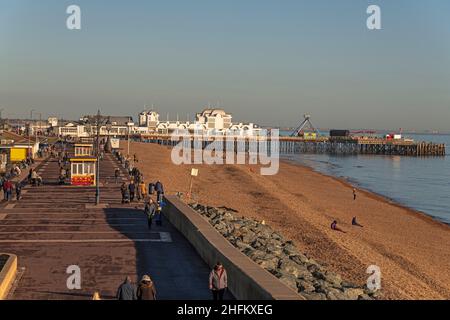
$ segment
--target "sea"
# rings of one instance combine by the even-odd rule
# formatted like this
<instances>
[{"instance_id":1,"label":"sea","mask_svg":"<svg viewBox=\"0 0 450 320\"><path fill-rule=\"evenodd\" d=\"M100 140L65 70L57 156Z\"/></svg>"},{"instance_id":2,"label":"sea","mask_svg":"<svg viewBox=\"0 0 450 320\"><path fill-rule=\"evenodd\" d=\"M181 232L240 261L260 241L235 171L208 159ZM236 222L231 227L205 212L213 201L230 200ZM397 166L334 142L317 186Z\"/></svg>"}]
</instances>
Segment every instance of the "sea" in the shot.
<instances>
[{"instance_id":1,"label":"sea","mask_svg":"<svg viewBox=\"0 0 450 320\"><path fill-rule=\"evenodd\" d=\"M405 136L415 140L446 144L447 156L439 157L417 157L373 155L362 155L340 156L324 154L310 154L282 155L282 157L312 168L321 173L345 179L353 185L383 196L397 203L422 212L444 223L450 224L450 135L440 135L436 134L424 135L411 134Z\"/></svg>"}]
</instances>

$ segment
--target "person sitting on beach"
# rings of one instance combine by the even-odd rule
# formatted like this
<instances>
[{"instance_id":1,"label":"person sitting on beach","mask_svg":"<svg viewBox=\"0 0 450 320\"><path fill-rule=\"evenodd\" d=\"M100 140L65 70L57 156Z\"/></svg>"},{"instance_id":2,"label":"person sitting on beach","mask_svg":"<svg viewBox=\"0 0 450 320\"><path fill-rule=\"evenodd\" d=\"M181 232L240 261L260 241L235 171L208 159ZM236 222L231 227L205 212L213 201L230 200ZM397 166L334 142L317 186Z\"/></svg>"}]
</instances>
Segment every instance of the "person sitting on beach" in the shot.
<instances>
[{"instance_id":1,"label":"person sitting on beach","mask_svg":"<svg viewBox=\"0 0 450 320\"><path fill-rule=\"evenodd\" d=\"M337 231L345 233L346 232L341 229L337 227L337 222L338 221L334 220L331 225L331 229L335 231Z\"/></svg>"},{"instance_id":2,"label":"person sitting on beach","mask_svg":"<svg viewBox=\"0 0 450 320\"><path fill-rule=\"evenodd\" d=\"M364 227L358 223L355 216L354 218L353 216L352 221L352 225L355 226Z\"/></svg>"}]
</instances>

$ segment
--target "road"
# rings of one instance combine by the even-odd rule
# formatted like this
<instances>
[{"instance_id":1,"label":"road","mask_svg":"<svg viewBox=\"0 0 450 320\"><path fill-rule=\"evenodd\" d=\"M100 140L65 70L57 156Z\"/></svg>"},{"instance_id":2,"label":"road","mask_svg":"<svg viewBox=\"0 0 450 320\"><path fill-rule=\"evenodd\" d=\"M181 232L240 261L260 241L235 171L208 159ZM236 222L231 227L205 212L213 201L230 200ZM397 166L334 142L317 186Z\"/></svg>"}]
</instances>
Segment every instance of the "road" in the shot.
<instances>
[{"instance_id":1,"label":"road","mask_svg":"<svg viewBox=\"0 0 450 320\"><path fill-rule=\"evenodd\" d=\"M114 170L118 165L110 154L100 164L100 187L101 207L95 207L95 188L56 185L59 172L57 160L48 160L40 166L39 173L44 178L44 185L39 187L25 186L22 200L2 204L0 211L0 251L17 254L20 268L24 268L10 298L15 299L90 299L94 291L99 291L102 299L114 299L117 288L126 276L130 275L135 283L144 274L149 274L155 282L159 299L210 299L211 295L207 285L209 269L190 244L174 227L165 221L161 227L154 226L150 233L147 227L146 217L142 210L143 204L134 203L130 205L121 205L120 184L114 184ZM65 273L70 265L79 265L81 272L81 290L72 290L67 288L67 280L71 274ZM124 182L127 178L124 172L121 177Z\"/></svg>"}]
</instances>

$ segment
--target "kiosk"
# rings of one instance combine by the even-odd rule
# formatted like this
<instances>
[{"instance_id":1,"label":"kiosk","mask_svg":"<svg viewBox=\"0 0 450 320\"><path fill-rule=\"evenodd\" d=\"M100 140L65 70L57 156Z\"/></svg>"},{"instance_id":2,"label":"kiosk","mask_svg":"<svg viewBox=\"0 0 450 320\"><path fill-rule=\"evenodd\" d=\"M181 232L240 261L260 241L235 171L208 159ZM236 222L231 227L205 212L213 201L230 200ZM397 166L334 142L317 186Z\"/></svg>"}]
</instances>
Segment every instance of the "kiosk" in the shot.
<instances>
[{"instance_id":1,"label":"kiosk","mask_svg":"<svg viewBox=\"0 0 450 320\"><path fill-rule=\"evenodd\" d=\"M86 157L75 157L70 159L71 167L71 172L70 170L71 178L71 185L78 186L96 186L96 168L97 158L93 157L89 157L85 156Z\"/></svg>"},{"instance_id":2,"label":"kiosk","mask_svg":"<svg viewBox=\"0 0 450 320\"><path fill-rule=\"evenodd\" d=\"M80 143L74 145L74 157L70 158L70 162L71 166L70 170L71 176L71 185L78 186L96 186L96 168L97 158L93 155L94 151L93 144L87 143Z\"/></svg>"}]
</instances>

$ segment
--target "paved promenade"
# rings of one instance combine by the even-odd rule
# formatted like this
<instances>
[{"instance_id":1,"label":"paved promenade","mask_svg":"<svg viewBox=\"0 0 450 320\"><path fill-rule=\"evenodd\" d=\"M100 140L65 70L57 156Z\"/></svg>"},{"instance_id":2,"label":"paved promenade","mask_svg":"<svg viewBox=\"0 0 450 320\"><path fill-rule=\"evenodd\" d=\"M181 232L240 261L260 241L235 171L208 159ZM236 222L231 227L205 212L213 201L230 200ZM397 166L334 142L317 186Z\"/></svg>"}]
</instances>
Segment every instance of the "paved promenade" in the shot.
<instances>
[{"instance_id":1,"label":"paved promenade","mask_svg":"<svg viewBox=\"0 0 450 320\"><path fill-rule=\"evenodd\" d=\"M103 299L114 299L117 288L126 276L130 275L135 283L143 274L149 274L155 282L159 299L211 299L207 284L209 269L193 248L177 230L165 221L162 227L154 226L151 232L148 230L142 202L129 205L121 205L120 184L114 184L114 170L118 165L110 154L100 163L101 199L101 207L95 207L95 188L64 186L57 185L58 165L56 160L45 161L40 167L38 173L44 178L44 185L40 187L25 186L22 201L3 202L0 211L0 251L17 254L20 268L25 267L11 296L12 299L90 299L94 291L99 291ZM69 274L65 272L69 265L78 265L81 269L81 290L68 290L66 283Z\"/></svg>"}]
</instances>

